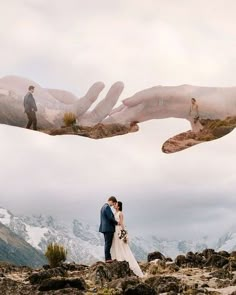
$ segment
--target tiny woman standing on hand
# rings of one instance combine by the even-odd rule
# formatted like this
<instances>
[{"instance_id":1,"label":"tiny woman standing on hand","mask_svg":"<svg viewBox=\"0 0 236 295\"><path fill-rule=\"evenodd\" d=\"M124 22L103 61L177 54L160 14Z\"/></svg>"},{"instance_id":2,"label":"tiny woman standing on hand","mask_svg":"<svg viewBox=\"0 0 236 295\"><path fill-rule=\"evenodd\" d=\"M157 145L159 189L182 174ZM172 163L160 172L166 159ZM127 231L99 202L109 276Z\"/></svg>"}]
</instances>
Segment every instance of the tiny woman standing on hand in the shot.
<instances>
[{"instance_id":1,"label":"tiny woman standing on hand","mask_svg":"<svg viewBox=\"0 0 236 295\"><path fill-rule=\"evenodd\" d=\"M203 128L199 120L199 108L195 98L191 98L191 103L189 112L190 120L191 125L193 133L194 132L198 132L202 130Z\"/></svg>"}]
</instances>

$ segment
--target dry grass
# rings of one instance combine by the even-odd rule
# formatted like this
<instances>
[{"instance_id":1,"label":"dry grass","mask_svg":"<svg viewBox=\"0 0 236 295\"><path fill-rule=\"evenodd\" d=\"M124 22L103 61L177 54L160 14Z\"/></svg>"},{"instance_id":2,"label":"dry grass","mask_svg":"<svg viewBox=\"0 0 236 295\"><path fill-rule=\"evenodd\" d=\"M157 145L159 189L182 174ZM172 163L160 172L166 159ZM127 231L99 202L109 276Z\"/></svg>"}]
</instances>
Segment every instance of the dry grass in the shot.
<instances>
[{"instance_id":1,"label":"dry grass","mask_svg":"<svg viewBox=\"0 0 236 295\"><path fill-rule=\"evenodd\" d=\"M68 126L72 126L76 124L76 116L75 114L71 112L68 112L64 114L63 121L65 125L65 126L70 127Z\"/></svg>"},{"instance_id":2,"label":"dry grass","mask_svg":"<svg viewBox=\"0 0 236 295\"><path fill-rule=\"evenodd\" d=\"M66 260L67 252L64 247L56 243L50 243L47 248L45 255L47 258L51 267L55 267L59 266L60 263L65 261Z\"/></svg>"}]
</instances>

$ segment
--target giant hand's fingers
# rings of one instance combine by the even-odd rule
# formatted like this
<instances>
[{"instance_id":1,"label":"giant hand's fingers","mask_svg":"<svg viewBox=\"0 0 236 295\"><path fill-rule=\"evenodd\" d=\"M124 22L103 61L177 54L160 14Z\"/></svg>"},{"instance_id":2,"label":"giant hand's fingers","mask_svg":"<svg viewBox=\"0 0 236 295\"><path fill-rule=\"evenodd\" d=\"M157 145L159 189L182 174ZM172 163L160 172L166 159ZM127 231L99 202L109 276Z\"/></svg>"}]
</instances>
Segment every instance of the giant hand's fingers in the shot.
<instances>
[{"instance_id":1,"label":"giant hand's fingers","mask_svg":"<svg viewBox=\"0 0 236 295\"><path fill-rule=\"evenodd\" d=\"M125 124L135 121L137 121L141 122L142 114L144 114L143 110L144 110L145 107L144 104L139 104L137 105L129 108L127 107L123 107L121 111L119 111L115 112L103 121L102 123L106 124L110 123L114 123Z\"/></svg>"},{"instance_id":2,"label":"giant hand's fingers","mask_svg":"<svg viewBox=\"0 0 236 295\"><path fill-rule=\"evenodd\" d=\"M98 104L91 112L84 115L79 121L80 124L85 125L94 125L100 122L106 118L112 110L114 106L117 102L124 88L124 84L121 82L116 82L116 83L112 85L105 98L100 102Z\"/></svg>"},{"instance_id":3,"label":"giant hand's fingers","mask_svg":"<svg viewBox=\"0 0 236 295\"><path fill-rule=\"evenodd\" d=\"M91 86L85 96L81 98L72 106L73 110L73 111L76 115L78 117L82 116L83 114L87 112L87 111L90 107L96 100L101 92L104 88L105 87L104 83L100 82L96 82Z\"/></svg>"},{"instance_id":4,"label":"giant hand's fingers","mask_svg":"<svg viewBox=\"0 0 236 295\"><path fill-rule=\"evenodd\" d=\"M158 95L160 92L160 87L162 86L156 86L154 87L140 91L136 93L132 96L128 98L127 98L122 101L125 106L132 107L141 103L143 103L147 101L148 100L158 100Z\"/></svg>"}]
</instances>

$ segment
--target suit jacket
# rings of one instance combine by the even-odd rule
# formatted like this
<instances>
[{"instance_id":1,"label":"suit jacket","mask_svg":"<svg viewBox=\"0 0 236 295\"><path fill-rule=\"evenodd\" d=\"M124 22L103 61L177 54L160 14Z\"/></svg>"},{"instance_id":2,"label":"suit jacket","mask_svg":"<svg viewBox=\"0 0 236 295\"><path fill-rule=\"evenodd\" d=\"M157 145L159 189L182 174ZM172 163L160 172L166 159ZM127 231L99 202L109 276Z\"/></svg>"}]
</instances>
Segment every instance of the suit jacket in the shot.
<instances>
[{"instance_id":1,"label":"suit jacket","mask_svg":"<svg viewBox=\"0 0 236 295\"><path fill-rule=\"evenodd\" d=\"M114 215L109 205L109 204L106 203L101 209L100 216L100 223L99 232L105 233L108 232L115 232L115 227L118 223L115 219Z\"/></svg>"},{"instance_id":2,"label":"suit jacket","mask_svg":"<svg viewBox=\"0 0 236 295\"><path fill-rule=\"evenodd\" d=\"M37 108L34 97L33 97L32 93L29 92L25 95L24 100L24 104L25 112L31 112L32 110L36 112L37 110Z\"/></svg>"}]
</instances>

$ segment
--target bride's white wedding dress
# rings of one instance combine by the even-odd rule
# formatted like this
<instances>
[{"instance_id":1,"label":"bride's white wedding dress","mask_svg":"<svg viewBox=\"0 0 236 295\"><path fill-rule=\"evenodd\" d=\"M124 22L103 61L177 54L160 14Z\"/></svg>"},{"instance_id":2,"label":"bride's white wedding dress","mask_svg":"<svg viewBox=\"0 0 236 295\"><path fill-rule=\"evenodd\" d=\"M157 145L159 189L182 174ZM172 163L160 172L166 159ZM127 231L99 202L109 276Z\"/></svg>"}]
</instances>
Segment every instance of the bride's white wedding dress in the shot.
<instances>
[{"instance_id":1,"label":"bride's white wedding dress","mask_svg":"<svg viewBox=\"0 0 236 295\"><path fill-rule=\"evenodd\" d=\"M129 246L128 241L126 244L123 240L119 239L118 235L121 229L121 226L117 225L115 231L112 243L111 249L111 253L112 259L116 259L118 261L126 261L129 263L130 269L138 276L143 278L143 274ZM116 212L115 214L115 218L119 223L119 216L120 212Z\"/></svg>"}]
</instances>

